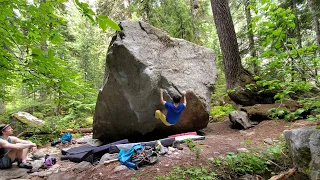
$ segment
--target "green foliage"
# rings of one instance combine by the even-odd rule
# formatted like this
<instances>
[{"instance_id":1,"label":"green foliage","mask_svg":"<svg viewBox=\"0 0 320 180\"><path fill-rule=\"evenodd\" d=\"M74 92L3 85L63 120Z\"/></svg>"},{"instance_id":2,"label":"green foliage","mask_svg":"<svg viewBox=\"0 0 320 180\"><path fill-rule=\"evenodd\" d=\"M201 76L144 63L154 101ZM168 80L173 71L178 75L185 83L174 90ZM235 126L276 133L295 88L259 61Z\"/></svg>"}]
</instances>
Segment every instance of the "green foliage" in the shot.
<instances>
[{"instance_id":1,"label":"green foliage","mask_svg":"<svg viewBox=\"0 0 320 180\"><path fill-rule=\"evenodd\" d=\"M212 20L212 15L208 12L210 12L210 1L206 0L198 0L196 3L196 8L192 7L190 4L191 1L183 0L174 0L160 1L152 0L142 1L134 0L130 5L129 9L134 16L141 17L145 21L153 25L154 26L164 30L169 33L173 37L180 38L202 45L217 44L214 42L209 42L215 37L212 37L212 33L214 32L214 28ZM190 13L192 8L194 8L194 16Z\"/></svg>"},{"instance_id":2,"label":"green foliage","mask_svg":"<svg viewBox=\"0 0 320 180\"><path fill-rule=\"evenodd\" d=\"M306 115L308 120L319 120L320 118L319 111L320 113L320 101L318 97L313 97L315 98L301 98L298 102L303 105L303 107L296 110L297 111L291 112L288 109L280 107L278 108L273 108L268 111L269 115L273 118L279 119L283 119L289 121L291 121L299 119L306 118Z\"/></svg>"},{"instance_id":3,"label":"green foliage","mask_svg":"<svg viewBox=\"0 0 320 180\"><path fill-rule=\"evenodd\" d=\"M213 166L218 177L227 177L233 179L237 179L239 176L247 174L255 174L266 175L270 174L271 170L274 170L279 167L273 167L274 164L270 162L276 162L281 165L286 166L290 159L287 155L286 149L285 143L282 139L279 143L273 146L269 146L265 149L257 149L259 150L252 149L247 153L241 153L237 154L230 152L225 155L227 156L222 156L210 159L210 161ZM278 171L283 169L277 169Z\"/></svg>"},{"instance_id":4,"label":"green foliage","mask_svg":"<svg viewBox=\"0 0 320 180\"><path fill-rule=\"evenodd\" d=\"M41 129L28 129L36 134L30 138L35 141L41 143L47 142L58 137L61 129L84 127L91 127L96 98L96 91L92 88L100 88L103 80L105 53L101 51L107 51L107 34L102 35L101 31L91 23L87 23L81 16L75 7L76 7L87 17L97 23L105 30L107 26L115 29L120 30L116 24L105 16L96 16L87 3L76 1L75 4L63 0L45 1L30 1L15 0L13 1L1 1L0 8L2 15L0 15L1 23L0 27L1 43L3 46L0 51L0 100L5 100L6 108L6 115L19 111L25 111L30 113L37 117L46 121L46 126ZM48 132L49 135L44 135L38 130ZM6 121L10 118L7 117L1 117ZM93 44L94 40L98 43Z\"/></svg>"},{"instance_id":5,"label":"green foliage","mask_svg":"<svg viewBox=\"0 0 320 180\"><path fill-rule=\"evenodd\" d=\"M273 160L278 160L278 161L282 158L283 154L283 152L287 147L286 148L286 143L283 141L280 142L280 143L275 146L269 146L268 149L267 153L269 154L267 154L268 158L269 158Z\"/></svg>"},{"instance_id":6,"label":"green foliage","mask_svg":"<svg viewBox=\"0 0 320 180\"><path fill-rule=\"evenodd\" d=\"M302 113L304 113L306 110L304 108L300 108L293 112L290 112L288 109L284 108L273 108L268 111L272 118L283 119L289 121L298 120L296 119L301 119L303 118Z\"/></svg>"},{"instance_id":7,"label":"green foliage","mask_svg":"<svg viewBox=\"0 0 320 180\"><path fill-rule=\"evenodd\" d=\"M67 110L66 112L66 116L65 116L60 120L62 123L66 123L65 129L66 127L71 128L90 127L92 126L92 118L94 111L95 107L95 103L91 104L83 104L83 102L73 100L68 103L65 108Z\"/></svg>"},{"instance_id":8,"label":"green foliage","mask_svg":"<svg viewBox=\"0 0 320 180\"><path fill-rule=\"evenodd\" d=\"M269 171L268 167L266 167L270 164L267 161L263 160L257 156L253 154L249 153L243 153L237 154L231 153L227 153L227 155L225 158L225 165L231 168L233 172L241 174L249 174L265 172Z\"/></svg>"},{"instance_id":9,"label":"green foliage","mask_svg":"<svg viewBox=\"0 0 320 180\"><path fill-rule=\"evenodd\" d=\"M213 106L210 111L210 116L212 116L214 120L214 121L218 121L222 120L227 116L233 111L234 111L234 109L232 105L231 104L227 104L224 106Z\"/></svg>"},{"instance_id":10,"label":"green foliage","mask_svg":"<svg viewBox=\"0 0 320 180\"><path fill-rule=\"evenodd\" d=\"M319 97L315 97L311 98L301 98L299 101L300 104L301 102L304 106L304 110L310 112L310 115L308 115L307 119L312 121L319 120L320 120L320 101Z\"/></svg>"},{"instance_id":11,"label":"green foliage","mask_svg":"<svg viewBox=\"0 0 320 180\"><path fill-rule=\"evenodd\" d=\"M59 68L60 62L54 61L50 54L43 53L40 49L40 47L44 42L49 41L56 43L55 39L59 36L57 29L58 26L63 23L63 20L54 13L55 9L59 7L64 2L63 0L55 1L45 1L30 3L26 1L18 0L8 1L6 0L1 2L0 10L2 14L0 18L2 22L0 26L1 43L4 47L0 49L0 77L0 84L5 87L0 90L0 98L5 99L8 97L5 91L9 86L14 86L21 78L24 83L30 77L36 77L38 78L36 82L39 83L46 77L51 76L49 65L54 69Z\"/></svg>"},{"instance_id":12,"label":"green foliage","mask_svg":"<svg viewBox=\"0 0 320 180\"><path fill-rule=\"evenodd\" d=\"M11 100L13 97L8 90L20 86L34 92L40 91L41 92L46 91L47 96L52 94L59 107L71 98L78 98L93 90L90 87L90 83L84 81L82 76L78 72L61 54L59 47L64 41L64 32L63 30L66 25L66 20L59 14L64 12L63 8L65 0L45 1L35 1L29 4L27 1L15 0L13 1L6 1L0 2L7 4L0 7L3 17L3 22L0 26L1 42L4 46L0 51L0 75L7 78L0 78L0 99ZM87 14L92 14L86 3L79 3L80 8Z\"/></svg>"},{"instance_id":13,"label":"green foliage","mask_svg":"<svg viewBox=\"0 0 320 180\"><path fill-rule=\"evenodd\" d=\"M31 128L33 127L28 128L28 132L31 132L33 135L25 138L23 138L31 141L39 146L44 146L48 144L54 140L55 139L60 138L60 131L61 130L52 128L48 122L44 122L46 123L40 128L39 127L35 128Z\"/></svg>"},{"instance_id":14,"label":"green foliage","mask_svg":"<svg viewBox=\"0 0 320 180\"><path fill-rule=\"evenodd\" d=\"M187 144L187 146L191 152L194 152L197 160L201 158L200 157L201 149L197 146L192 139L187 139L183 141Z\"/></svg>"},{"instance_id":15,"label":"green foliage","mask_svg":"<svg viewBox=\"0 0 320 180\"><path fill-rule=\"evenodd\" d=\"M256 49L257 53L257 57L251 57L248 59L257 58L258 65L264 64L261 67L261 77L263 77L265 81L276 81L282 83L298 83L302 80L304 84L307 77L318 85L320 85L317 77L313 70L313 69L318 67L318 61L315 55L317 51L317 46L312 43L307 43L302 47L298 39L296 31L297 31L295 22L301 23L297 18L291 7L285 6L280 6L280 3L268 0L262 3L258 1L251 2L250 7L253 11L255 15L253 17L251 23L254 34L258 37ZM286 95L285 91L276 98L282 99ZM289 93L291 89L288 90L287 93ZM267 82L263 82L265 85ZM289 87L291 86L285 85L285 86ZM269 87L273 89L273 86Z\"/></svg>"},{"instance_id":16,"label":"green foliage","mask_svg":"<svg viewBox=\"0 0 320 180\"><path fill-rule=\"evenodd\" d=\"M251 140L246 140L240 143L243 144L250 145L251 144Z\"/></svg>"},{"instance_id":17,"label":"green foliage","mask_svg":"<svg viewBox=\"0 0 320 180\"><path fill-rule=\"evenodd\" d=\"M173 170L169 175L165 176L159 177L154 178L154 180L195 180L213 180L217 179L216 176L217 175L213 172L210 172L207 167L203 166L199 165L201 166L181 166L183 167L175 166L174 165Z\"/></svg>"},{"instance_id":18,"label":"green foliage","mask_svg":"<svg viewBox=\"0 0 320 180\"><path fill-rule=\"evenodd\" d=\"M224 104L224 99L227 95L226 90L226 83L224 74L222 70L221 71L222 67L218 67L218 72L217 76L218 76L215 82L214 88L214 92L211 96L211 106L225 105Z\"/></svg>"},{"instance_id":19,"label":"green foliage","mask_svg":"<svg viewBox=\"0 0 320 180\"><path fill-rule=\"evenodd\" d=\"M250 153L241 153L237 154L233 153L228 153L224 156L214 158L210 158L210 163L212 166L211 168L201 165L174 166L172 172L166 176L156 177L155 180L172 180L195 179L238 179L241 175L250 174L258 174L264 177L270 177L272 169L276 172L283 170L273 164L275 161L279 166L287 167L290 162L290 158L287 154L287 148L282 138L279 143L273 146L269 146L265 148L257 150L252 149ZM190 147L194 148L195 146L191 144Z\"/></svg>"},{"instance_id":20,"label":"green foliage","mask_svg":"<svg viewBox=\"0 0 320 180\"><path fill-rule=\"evenodd\" d=\"M67 13L69 16L65 17L69 23L66 30L68 33L68 41L64 43L64 48L59 48L61 55L66 57L73 66L75 68L82 74L82 78L86 80L84 81L90 82L89 86L96 89L99 89L103 83L105 67L105 56L107 52L110 39L112 34L109 30L105 33L101 33L101 30L96 26L91 23L88 18L82 17L80 13L76 9L74 5L70 2L69 7Z\"/></svg>"},{"instance_id":21,"label":"green foliage","mask_svg":"<svg viewBox=\"0 0 320 180\"><path fill-rule=\"evenodd\" d=\"M7 106L7 114L10 114L15 113L19 111L23 111L28 112L41 119L43 116L46 116L54 114L55 109L55 105L52 102L48 101L34 101L30 99L26 99L28 100L18 101L13 104L9 103ZM40 116L36 116L36 114L40 115ZM39 117L41 116L41 118Z\"/></svg>"},{"instance_id":22,"label":"green foliage","mask_svg":"<svg viewBox=\"0 0 320 180\"><path fill-rule=\"evenodd\" d=\"M61 136L59 131L72 128L92 127L93 119L92 119L95 106L95 100L91 99L88 101L77 101L73 100L68 103L64 106L60 115L57 115L56 110L56 105L54 101L50 101L48 100L43 102L39 101L34 102L29 99L22 101L18 101L13 105L9 103L7 107L7 115L20 111L28 112L37 117L45 121L45 125L40 128L38 127L29 127L26 131L34 135L26 138L40 145L44 145ZM9 117L5 117L6 120L9 120Z\"/></svg>"},{"instance_id":23,"label":"green foliage","mask_svg":"<svg viewBox=\"0 0 320 180\"><path fill-rule=\"evenodd\" d=\"M83 2L79 2L79 0L75 0L75 2L78 8L80 9L84 16L88 17L92 22L97 23L98 23L100 27L101 27L103 31L106 31L107 26L108 26L113 29L119 31L121 31L120 27L113 21L106 16L105 15L101 15L97 16L95 12L90 8L88 4Z\"/></svg>"},{"instance_id":24,"label":"green foliage","mask_svg":"<svg viewBox=\"0 0 320 180\"><path fill-rule=\"evenodd\" d=\"M320 98L318 97L313 97L311 98L303 98L298 101L298 102L303 104L305 109L308 110L310 110L314 112L319 112L320 110Z\"/></svg>"},{"instance_id":25,"label":"green foliage","mask_svg":"<svg viewBox=\"0 0 320 180\"><path fill-rule=\"evenodd\" d=\"M264 88L257 92L258 94L264 92L268 92L273 91L278 93L274 96L274 99L281 101L286 100L284 99L289 99L291 94L293 94L297 92L307 92L311 90L312 86L310 83L303 81L297 81L291 82L293 81L287 82L283 82L279 80L263 80L259 77L255 75L256 84L250 84L246 86L247 89L252 90L257 88L258 87L256 86Z\"/></svg>"}]
</instances>

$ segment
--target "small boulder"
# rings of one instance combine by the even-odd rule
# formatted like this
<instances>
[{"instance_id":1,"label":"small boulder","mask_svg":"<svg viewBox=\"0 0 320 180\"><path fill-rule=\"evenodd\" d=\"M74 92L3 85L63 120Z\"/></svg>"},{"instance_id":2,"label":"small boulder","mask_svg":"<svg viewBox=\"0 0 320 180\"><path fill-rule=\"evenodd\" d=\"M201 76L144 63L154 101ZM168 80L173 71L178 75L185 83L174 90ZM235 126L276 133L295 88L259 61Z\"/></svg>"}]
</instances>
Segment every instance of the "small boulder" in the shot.
<instances>
[{"instance_id":1,"label":"small boulder","mask_svg":"<svg viewBox=\"0 0 320 180\"><path fill-rule=\"evenodd\" d=\"M270 145L274 144L273 143L273 140L271 138L268 138L264 139L264 142Z\"/></svg>"},{"instance_id":2,"label":"small boulder","mask_svg":"<svg viewBox=\"0 0 320 180\"><path fill-rule=\"evenodd\" d=\"M33 168L31 169L36 170L37 170L42 166L44 162L44 158L40 160L37 160L31 162Z\"/></svg>"},{"instance_id":3,"label":"small boulder","mask_svg":"<svg viewBox=\"0 0 320 180\"><path fill-rule=\"evenodd\" d=\"M245 148L238 148L237 151L239 153L245 153L249 152L249 150Z\"/></svg>"},{"instance_id":4,"label":"small boulder","mask_svg":"<svg viewBox=\"0 0 320 180\"><path fill-rule=\"evenodd\" d=\"M85 170L91 168L92 166L90 162L83 161L78 164L76 166L73 170L75 173L80 173Z\"/></svg>"},{"instance_id":5,"label":"small boulder","mask_svg":"<svg viewBox=\"0 0 320 180\"><path fill-rule=\"evenodd\" d=\"M254 126L254 123L251 122L248 117L247 113L242 111L234 111L229 114L229 118L231 123L232 128L239 129L247 129Z\"/></svg>"},{"instance_id":6,"label":"small boulder","mask_svg":"<svg viewBox=\"0 0 320 180\"><path fill-rule=\"evenodd\" d=\"M32 159L37 160L38 160L45 157L45 153L41 150L37 150L37 151L31 153L32 156L31 157Z\"/></svg>"},{"instance_id":7,"label":"small boulder","mask_svg":"<svg viewBox=\"0 0 320 180\"><path fill-rule=\"evenodd\" d=\"M168 150L172 152L174 152L176 149L172 147L168 147Z\"/></svg>"},{"instance_id":8,"label":"small boulder","mask_svg":"<svg viewBox=\"0 0 320 180\"><path fill-rule=\"evenodd\" d=\"M10 119L11 126L13 127L14 131L14 135L17 135L31 128L35 128L39 129L40 126L44 125L45 122L30 114L31 113L23 112L19 112L11 114Z\"/></svg>"},{"instance_id":9,"label":"small boulder","mask_svg":"<svg viewBox=\"0 0 320 180\"><path fill-rule=\"evenodd\" d=\"M100 160L100 164L101 162L102 164L106 161L115 160L113 159L118 159L118 153L111 154L107 153L103 155Z\"/></svg>"},{"instance_id":10,"label":"small boulder","mask_svg":"<svg viewBox=\"0 0 320 180\"><path fill-rule=\"evenodd\" d=\"M125 165L121 165L116 167L113 169L113 172L117 172L128 169Z\"/></svg>"}]
</instances>

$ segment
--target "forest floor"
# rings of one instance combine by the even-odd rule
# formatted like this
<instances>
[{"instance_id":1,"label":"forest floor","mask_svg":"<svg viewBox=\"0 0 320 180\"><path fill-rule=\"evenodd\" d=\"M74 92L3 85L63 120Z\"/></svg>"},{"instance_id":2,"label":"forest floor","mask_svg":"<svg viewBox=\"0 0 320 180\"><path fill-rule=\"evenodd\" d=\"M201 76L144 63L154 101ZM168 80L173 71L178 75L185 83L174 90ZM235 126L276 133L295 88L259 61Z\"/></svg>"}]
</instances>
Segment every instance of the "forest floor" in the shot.
<instances>
[{"instance_id":1,"label":"forest floor","mask_svg":"<svg viewBox=\"0 0 320 180\"><path fill-rule=\"evenodd\" d=\"M237 152L237 149L242 148L262 147L266 146L264 140L269 137L275 141L280 139L282 132L287 129L292 129L307 126L315 125L315 123L310 121L301 120L294 122L288 122L280 120L271 120L269 121L264 121L252 128L245 130L230 129L228 121L212 123L208 124L208 126L205 130L205 140L195 141L195 142L201 150L199 159L196 159L195 153L189 150L186 144L183 144L184 149L175 151L169 155L161 156L159 163L149 166L143 167L136 171L125 168L117 161L109 164L108 165L100 164L94 166L90 164L77 164L72 162L59 160L60 152L58 148L52 147L46 147L41 150L56 156L58 161L56 165L42 172L30 173L26 173L22 176L16 178L30 179L34 180L41 179L57 179L61 180L68 179L106 179L123 180L134 179L145 180L154 179L155 177L167 175L172 171L174 166L184 165L189 164L203 166L208 165L208 158L224 155L228 152ZM9 171L13 172L20 169L14 168ZM1 174L3 174L4 170L0 170ZM17 176L18 172L14 174Z\"/></svg>"}]
</instances>

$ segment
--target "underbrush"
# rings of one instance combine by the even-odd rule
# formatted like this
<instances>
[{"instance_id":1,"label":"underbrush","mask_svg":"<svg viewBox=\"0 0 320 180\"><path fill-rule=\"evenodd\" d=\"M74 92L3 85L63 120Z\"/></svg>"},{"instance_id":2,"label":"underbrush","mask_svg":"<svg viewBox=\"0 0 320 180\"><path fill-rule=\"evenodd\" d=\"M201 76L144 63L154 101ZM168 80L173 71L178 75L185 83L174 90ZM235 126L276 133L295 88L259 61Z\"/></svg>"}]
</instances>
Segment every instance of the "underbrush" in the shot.
<instances>
[{"instance_id":1,"label":"underbrush","mask_svg":"<svg viewBox=\"0 0 320 180\"><path fill-rule=\"evenodd\" d=\"M230 152L225 155L217 157L209 158L207 167L201 164L174 166L172 171L168 175L154 178L156 180L182 180L186 179L203 180L207 180L224 179L229 180L238 179L242 176L247 175L258 175L266 179L287 169L293 167L292 163L288 155L288 151L283 139L274 146L269 146L258 149L249 149L249 152L235 153Z\"/></svg>"},{"instance_id":2,"label":"underbrush","mask_svg":"<svg viewBox=\"0 0 320 180\"><path fill-rule=\"evenodd\" d=\"M174 165L173 170L169 175L162 177L157 177L153 180L182 180L186 179L191 180L212 180L217 179L216 176L218 175L214 172L209 170L209 168L205 166L194 166L187 165L183 166L175 166Z\"/></svg>"},{"instance_id":3,"label":"underbrush","mask_svg":"<svg viewBox=\"0 0 320 180\"><path fill-rule=\"evenodd\" d=\"M227 104L223 106L213 106L210 111L210 116L212 117L212 121L210 122L216 122L223 121L231 112L235 110L231 104Z\"/></svg>"},{"instance_id":4,"label":"underbrush","mask_svg":"<svg viewBox=\"0 0 320 180\"><path fill-rule=\"evenodd\" d=\"M55 102L50 100L44 101L35 102L31 100L24 100L26 101L16 102L13 104L8 104L6 111L6 117L2 117L1 123L6 123L10 122L10 115L19 111L27 112L40 119L44 120L45 124L41 128L37 127L28 127L24 136L20 137L23 139L27 139L32 141L39 145L49 144L51 141L60 137L61 135L61 130L77 128L81 128L92 127L93 121L93 115L95 107L95 102L92 103L73 100L70 101L63 106L60 114L57 113L57 106Z\"/></svg>"}]
</instances>

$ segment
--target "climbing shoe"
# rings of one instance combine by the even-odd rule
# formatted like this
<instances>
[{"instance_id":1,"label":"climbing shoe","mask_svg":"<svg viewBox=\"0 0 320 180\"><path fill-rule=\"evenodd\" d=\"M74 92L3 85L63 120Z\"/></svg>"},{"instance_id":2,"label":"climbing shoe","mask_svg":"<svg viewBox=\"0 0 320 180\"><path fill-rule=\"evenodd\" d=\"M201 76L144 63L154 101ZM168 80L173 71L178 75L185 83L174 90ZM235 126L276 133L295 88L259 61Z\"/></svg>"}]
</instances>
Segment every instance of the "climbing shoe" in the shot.
<instances>
[{"instance_id":1,"label":"climbing shoe","mask_svg":"<svg viewBox=\"0 0 320 180\"><path fill-rule=\"evenodd\" d=\"M23 163L23 162L19 164L18 165L19 168L32 169L33 168L31 164Z\"/></svg>"}]
</instances>

